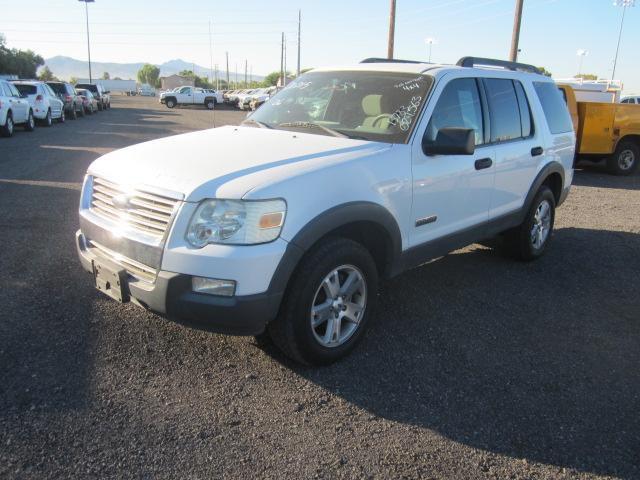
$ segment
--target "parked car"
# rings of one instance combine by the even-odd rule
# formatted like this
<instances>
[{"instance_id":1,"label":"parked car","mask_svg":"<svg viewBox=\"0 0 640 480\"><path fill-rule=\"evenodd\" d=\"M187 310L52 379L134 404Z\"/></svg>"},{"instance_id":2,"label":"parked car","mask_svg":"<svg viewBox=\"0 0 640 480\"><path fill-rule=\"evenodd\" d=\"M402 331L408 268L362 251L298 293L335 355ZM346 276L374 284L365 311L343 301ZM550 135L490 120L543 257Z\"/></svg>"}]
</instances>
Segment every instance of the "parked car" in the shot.
<instances>
[{"instance_id":1,"label":"parked car","mask_svg":"<svg viewBox=\"0 0 640 480\"><path fill-rule=\"evenodd\" d=\"M566 200L572 181L575 137L569 112L554 82L533 66L465 56L456 66L369 59L358 65L337 69L317 69L296 79L238 126L230 126L162 138L108 153L91 164L80 197L80 228L76 239L79 258L100 291L122 302L131 301L155 312L221 332L256 336L266 330L285 354L304 364L328 364L348 354L362 337L375 312L379 279L390 277L469 244L501 233L506 247L522 260L537 260L550 247L556 208ZM211 161L211 151L225 161Z\"/></svg>"},{"instance_id":2,"label":"parked car","mask_svg":"<svg viewBox=\"0 0 640 480\"><path fill-rule=\"evenodd\" d=\"M77 98L74 87L70 84L65 82L50 81L46 84L55 92L59 99L63 101L65 113L68 118L76 119L78 115L84 116L84 110L82 106L82 102Z\"/></svg>"},{"instance_id":3,"label":"parked car","mask_svg":"<svg viewBox=\"0 0 640 480\"><path fill-rule=\"evenodd\" d=\"M252 95L258 91L258 89L250 89L248 90L243 90L239 93L234 96L234 103L237 107L241 109L245 109L245 104L247 108L252 97Z\"/></svg>"},{"instance_id":4,"label":"parked car","mask_svg":"<svg viewBox=\"0 0 640 480\"><path fill-rule=\"evenodd\" d=\"M106 90L102 85L96 84L76 84L75 87L77 90L78 88L87 90L91 92L96 99L98 103L98 110L100 111L105 110L110 108L110 92Z\"/></svg>"},{"instance_id":5,"label":"parked car","mask_svg":"<svg viewBox=\"0 0 640 480\"><path fill-rule=\"evenodd\" d=\"M628 97L624 97L620 102L620 103L635 104L640 104L640 96L626 96Z\"/></svg>"},{"instance_id":6,"label":"parked car","mask_svg":"<svg viewBox=\"0 0 640 480\"><path fill-rule=\"evenodd\" d=\"M32 108L25 96L22 96L16 87L11 83L5 80L0 79L0 134L5 137L12 137L15 125L20 124L24 125L25 131L33 131L35 127L35 121Z\"/></svg>"},{"instance_id":7,"label":"parked car","mask_svg":"<svg viewBox=\"0 0 640 480\"><path fill-rule=\"evenodd\" d=\"M277 87L273 87L265 88L261 93L253 95L249 105L249 108L254 111L267 101L271 96L277 93Z\"/></svg>"},{"instance_id":8,"label":"parked car","mask_svg":"<svg viewBox=\"0 0 640 480\"><path fill-rule=\"evenodd\" d=\"M34 118L47 127L51 126L54 120L64 124L66 119L63 102L58 97L54 91L44 82L40 81L19 81L12 82L19 92L26 97L30 104L33 112Z\"/></svg>"},{"instance_id":9,"label":"parked car","mask_svg":"<svg viewBox=\"0 0 640 480\"><path fill-rule=\"evenodd\" d=\"M169 92L164 92L160 94L159 102L166 105L169 109L179 105L203 105L208 109L214 109L217 102L216 96L206 92L203 89L190 86L183 86L177 90Z\"/></svg>"},{"instance_id":10,"label":"parked car","mask_svg":"<svg viewBox=\"0 0 640 480\"><path fill-rule=\"evenodd\" d=\"M250 110L252 101L257 97L264 97L265 100L269 96L266 94L267 88L261 88L252 90L247 94L242 96L237 106L242 110Z\"/></svg>"},{"instance_id":11,"label":"parked car","mask_svg":"<svg viewBox=\"0 0 640 480\"><path fill-rule=\"evenodd\" d=\"M94 97L91 91L84 89L76 89L77 95L81 100L84 112L90 115L95 112L99 111L99 103L96 97Z\"/></svg>"},{"instance_id":12,"label":"parked car","mask_svg":"<svg viewBox=\"0 0 640 480\"><path fill-rule=\"evenodd\" d=\"M214 99L216 105L224 103L224 97L221 91L217 91L214 89L203 89L204 92L208 94L213 95Z\"/></svg>"}]
</instances>

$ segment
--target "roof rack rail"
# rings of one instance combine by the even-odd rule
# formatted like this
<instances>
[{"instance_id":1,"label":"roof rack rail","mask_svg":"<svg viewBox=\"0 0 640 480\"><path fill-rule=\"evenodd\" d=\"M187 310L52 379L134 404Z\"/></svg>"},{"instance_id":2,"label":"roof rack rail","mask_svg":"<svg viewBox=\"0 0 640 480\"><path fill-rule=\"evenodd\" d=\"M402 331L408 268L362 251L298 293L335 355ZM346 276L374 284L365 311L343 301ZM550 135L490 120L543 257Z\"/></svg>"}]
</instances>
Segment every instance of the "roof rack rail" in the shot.
<instances>
[{"instance_id":1,"label":"roof rack rail","mask_svg":"<svg viewBox=\"0 0 640 480\"><path fill-rule=\"evenodd\" d=\"M501 67L510 70L538 74L542 75L542 72L537 67L527 64L502 60L477 57L467 56L462 58L457 62L457 66L466 67L482 66Z\"/></svg>"},{"instance_id":2,"label":"roof rack rail","mask_svg":"<svg viewBox=\"0 0 640 480\"><path fill-rule=\"evenodd\" d=\"M413 60L392 59L375 57L374 57L370 57L363 60L359 63L405 63L416 64L427 63L424 62Z\"/></svg>"}]
</instances>

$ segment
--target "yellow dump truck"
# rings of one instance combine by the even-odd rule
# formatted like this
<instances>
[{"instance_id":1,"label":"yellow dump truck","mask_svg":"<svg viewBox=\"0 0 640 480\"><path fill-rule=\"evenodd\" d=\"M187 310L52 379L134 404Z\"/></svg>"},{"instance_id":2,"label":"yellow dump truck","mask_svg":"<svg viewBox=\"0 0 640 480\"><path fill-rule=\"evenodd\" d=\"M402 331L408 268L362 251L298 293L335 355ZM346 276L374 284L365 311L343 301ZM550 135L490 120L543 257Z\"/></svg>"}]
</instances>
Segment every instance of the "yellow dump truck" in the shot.
<instances>
[{"instance_id":1,"label":"yellow dump truck","mask_svg":"<svg viewBox=\"0 0 640 480\"><path fill-rule=\"evenodd\" d=\"M585 102L576 101L575 93L570 85L558 84L567 104L573 120L577 140L576 151L576 159L588 159L594 161L606 161L610 172L617 175L630 175L637 169L640 162L640 105L629 104Z\"/></svg>"}]
</instances>

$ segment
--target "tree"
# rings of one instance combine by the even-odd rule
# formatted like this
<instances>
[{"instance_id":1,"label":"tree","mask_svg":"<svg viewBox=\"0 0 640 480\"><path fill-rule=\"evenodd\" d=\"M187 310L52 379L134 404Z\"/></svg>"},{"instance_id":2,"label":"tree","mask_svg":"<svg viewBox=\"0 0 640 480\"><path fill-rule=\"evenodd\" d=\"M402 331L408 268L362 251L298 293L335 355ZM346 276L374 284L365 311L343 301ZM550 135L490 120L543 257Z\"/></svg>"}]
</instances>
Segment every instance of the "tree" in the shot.
<instances>
[{"instance_id":1,"label":"tree","mask_svg":"<svg viewBox=\"0 0 640 480\"><path fill-rule=\"evenodd\" d=\"M4 35L0 34L0 73L17 75L22 78L36 78L38 67L44 64L44 59L39 55L30 50L26 50L10 49L6 47Z\"/></svg>"},{"instance_id":2,"label":"tree","mask_svg":"<svg viewBox=\"0 0 640 480\"><path fill-rule=\"evenodd\" d=\"M74 85L78 83L78 79L76 77L72 76L71 78L70 76L69 83L73 85Z\"/></svg>"},{"instance_id":3,"label":"tree","mask_svg":"<svg viewBox=\"0 0 640 480\"><path fill-rule=\"evenodd\" d=\"M594 74L579 74L574 77L576 78L580 78L584 80L597 80L598 78L598 76Z\"/></svg>"},{"instance_id":4,"label":"tree","mask_svg":"<svg viewBox=\"0 0 640 480\"><path fill-rule=\"evenodd\" d=\"M104 80L108 80L110 79L110 75L107 71L103 72L102 79Z\"/></svg>"},{"instance_id":5,"label":"tree","mask_svg":"<svg viewBox=\"0 0 640 480\"><path fill-rule=\"evenodd\" d=\"M157 66L150 64L146 64L138 71L137 76L138 81L143 84L148 84L152 86L158 87L160 86L159 79L160 70Z\"/></svg>"},{"instance_id":6,"label":"tree","mask_svg":"<svg viewBox=\"0 0 640 480\"><path fill-rule=\"evenodd\" d=\"M538 68L541 72L544 75L549 77L553 76L551 75L553 74L544 67L538 67Z\"/></svg>"},{"instance_id":7,"label":"tree","mask_svg":"<svg viewBox=\"0 0 640 480\"><path fill-rule=\"evenodd\" d=\"M53 74L49 67L45 65L38 76L38 79L44 81L48 81L57 80L57 79Z\"/></svg>"}]
</instances>

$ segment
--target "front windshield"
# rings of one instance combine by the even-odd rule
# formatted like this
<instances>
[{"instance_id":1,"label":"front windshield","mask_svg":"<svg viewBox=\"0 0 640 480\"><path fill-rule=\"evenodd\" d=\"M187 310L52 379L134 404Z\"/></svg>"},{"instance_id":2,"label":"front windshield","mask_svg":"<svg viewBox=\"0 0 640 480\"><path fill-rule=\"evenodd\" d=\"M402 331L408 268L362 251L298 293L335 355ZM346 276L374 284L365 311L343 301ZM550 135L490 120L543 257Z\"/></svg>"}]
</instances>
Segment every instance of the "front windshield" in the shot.
<instances>
[{"instance_id":1,"label":"front windshield","mask_svg":"<svg viewBox=\"0 0 640 480\"><path fill-rule=\"evenodd\" d=\"M275 95L249 118L267 127L287 129L305 129L308 133L323 134L332 131L349 137L391 143L406 143L417 119L433 81L432 77L420 74L390 72L333 71L329 72L310 72L297 79Z\"/></svg>"}]
</instances>

